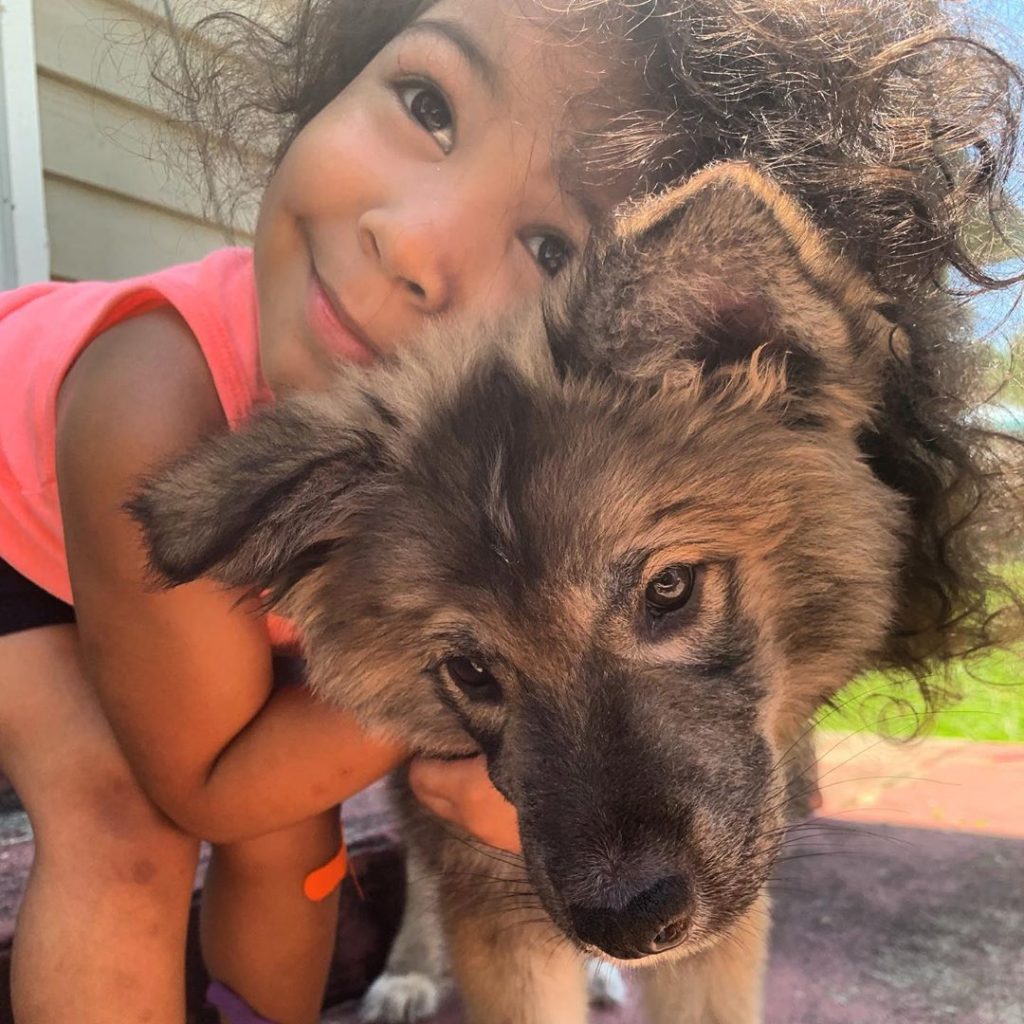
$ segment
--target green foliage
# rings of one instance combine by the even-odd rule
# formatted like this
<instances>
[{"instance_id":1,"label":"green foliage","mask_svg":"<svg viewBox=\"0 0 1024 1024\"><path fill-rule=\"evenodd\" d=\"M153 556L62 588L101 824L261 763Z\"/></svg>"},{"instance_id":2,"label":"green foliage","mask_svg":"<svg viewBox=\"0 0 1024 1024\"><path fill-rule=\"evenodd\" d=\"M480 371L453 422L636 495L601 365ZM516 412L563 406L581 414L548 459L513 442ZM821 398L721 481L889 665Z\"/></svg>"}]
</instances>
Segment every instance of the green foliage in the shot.
<instances>
[{"instance_id":1,"label":"green foliage","mask_svg":"<svg viewBox=\"0 0 1024 1024\"><path fill-rule=\"evenodd\" d=\"M953 686L965 695L962 700L932 716L925 714L922 700L911 682L901 685L879 674L866 675L845 688L835 699L839 710L824 709L818 720L824 730L868 731L901 737L910 736L920 725L922 734L939 736L1024 743L1024 652L998 651L969 667L955 666L951 678Z\"/></svg>"},{"instance_id":2,"label":"green foliage","mask_svg":"<svg viewBox=\"0 0 1024 1024\"><path fill-rule=\"evenodd\" d=\"M998 404L1013 405L1024 407L1024 332L1014 339L1006 350L995 350L988 382L992 392L998 391L995 400Z\"/></svg>"},{"instance_id":3,"label":"green foliage","mask_svg":"<svg viewBox=\"0 0 1024 1024\"><path fill-rule=\"evenodd\" d=\"M923 700L912 680L898 681L879 673L870 673L856 680L838 694L832 708L824 707L817 721L824 730L867 731L898 737L908 737L917 730L926 735L1024 743L1024 647L1013 650L994 650L967 663L953 665L948 680L936 679L936 686L961 695L962 699L932 715L925 713ZM1003 567L1001 573L1019 592L1024 589L1024 562L1015 562Z\"/></svg>"}]
</instances>

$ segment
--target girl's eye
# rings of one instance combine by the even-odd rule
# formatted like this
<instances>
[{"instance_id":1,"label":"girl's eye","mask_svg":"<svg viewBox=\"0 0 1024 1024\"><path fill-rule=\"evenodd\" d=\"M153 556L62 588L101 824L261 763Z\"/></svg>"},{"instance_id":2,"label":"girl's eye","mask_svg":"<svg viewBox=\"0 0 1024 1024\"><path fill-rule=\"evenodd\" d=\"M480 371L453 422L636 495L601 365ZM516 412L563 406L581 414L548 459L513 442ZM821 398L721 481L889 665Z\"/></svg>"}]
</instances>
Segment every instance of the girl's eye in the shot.
<instances>
[{"instance_id":1,"label":"girl's eye","mask_svg":"<svg viewBox=\"0 0 1024 1024\"><path fill-rule=\"evenodd\" d=\"M401 101L412 116L424 129L434 137L445 153L450 152L454 142L454 119L447 101L438 88L421 83L402 85L398 90Z\"/></svg>"},{"instance_id":2,"label":"girl's eye","mask_svg":"<svg viewBox=\"0 0 1024 1024\"><path fill-rule=\"evenodd\" d=\"M562 237L552 234L542 234L529 237L524 241L536 262L547 275L553 278L558 275L569 261L573 252L572 246Z\"/></svg>"}]
</instances>

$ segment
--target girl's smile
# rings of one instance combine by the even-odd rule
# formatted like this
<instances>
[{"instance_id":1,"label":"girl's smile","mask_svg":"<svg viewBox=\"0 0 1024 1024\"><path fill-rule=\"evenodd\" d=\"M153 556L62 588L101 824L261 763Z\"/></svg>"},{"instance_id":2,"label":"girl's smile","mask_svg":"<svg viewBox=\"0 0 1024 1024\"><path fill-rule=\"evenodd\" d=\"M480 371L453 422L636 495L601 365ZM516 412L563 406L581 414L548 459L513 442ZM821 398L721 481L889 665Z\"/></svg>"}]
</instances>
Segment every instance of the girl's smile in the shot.
<instances>
[{"instance_id":1,"label":"girl's smile","mask_svg":"<svg viewBox=\"0 0 1024 1024\"><path fill-rule=\"evenodd\" d=\"M313 266L307 300L307 316L312 334L338 355L351 361L367 363L372 361L380 354L364 332L352 319L328 285L324 283Z\"/></svg>"},{"instance_id":2,"label":"girl's smile","mask_svg":"<svg viewBox=\"0 0 1024 1024\"><path fill-rule=\"evenodd\" d=\"M559 144L567 97L592 84L585 62L563 49L512 0L441 0L385 47L357 78L304 127L287 151L267 191L257 228L255 253L264 376L274 390L323 386L337 358L368 362L414 340L428 319L450 315L481 321L535 295L565 267L585 241L591 220L587 204L560 188Z\"/></svg>"}]
</instances>

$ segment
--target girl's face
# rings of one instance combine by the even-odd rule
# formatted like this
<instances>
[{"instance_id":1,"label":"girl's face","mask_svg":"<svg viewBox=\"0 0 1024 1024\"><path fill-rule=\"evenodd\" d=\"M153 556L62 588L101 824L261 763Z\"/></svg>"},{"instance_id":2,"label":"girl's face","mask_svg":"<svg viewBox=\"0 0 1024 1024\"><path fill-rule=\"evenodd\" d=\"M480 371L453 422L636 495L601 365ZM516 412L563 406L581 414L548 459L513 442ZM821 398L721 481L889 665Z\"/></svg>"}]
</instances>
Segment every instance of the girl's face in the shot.
<instances>
[{"instance_id":1,"label":"girl's face","mask_svg":"<svg viewBox=\"0 0 1024 1024\"><path fill-rule=\"evenodd\" d=\"M337 358L370 362L415 339L426 320L452 314L482 320L538 293L562 271L585 241L589 226L586 201L560 188L556 144L568 95L595 84L594 71L572 52L555 51L554 39L524 15L518 0L441 0L395 39L295 138L268 188L257 225L255 259L264 375L274 391L323 386Z\"/></svg>"}]
</instances>

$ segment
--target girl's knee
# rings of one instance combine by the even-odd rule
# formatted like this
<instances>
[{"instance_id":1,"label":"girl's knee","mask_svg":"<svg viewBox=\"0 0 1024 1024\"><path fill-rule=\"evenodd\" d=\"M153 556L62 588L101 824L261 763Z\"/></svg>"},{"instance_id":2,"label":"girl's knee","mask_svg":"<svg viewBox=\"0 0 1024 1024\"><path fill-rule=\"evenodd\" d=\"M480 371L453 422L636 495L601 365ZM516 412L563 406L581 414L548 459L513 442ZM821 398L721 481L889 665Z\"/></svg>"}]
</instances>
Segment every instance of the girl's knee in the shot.
<instances>
[{"instance_id":1,"label":"girl's knee","mask_svg":"<svg viewBox=\"0 0 1024 1024\"><path fill-rule=\"evenodd\" d=\"M36 858L41 865L74 865L100 883L178 887L184 878L191 884L199 843L182 832L153 805L140 788L119 750L96 751L96 757L78 766L65 780L51 783L52 792L37 797L29 809L36 840Z\"/></svg>"},{"instance_id":2,"label":"girl's knee","mask_svg":"<svg viewBox=\"0 0 1024 1024\"><path fill-rule=\"evenodd\" d=\"M23 800L38 841L52 847L66 836L86 836L99 845L128 841L169 845L183 837L148 799L137 782L103 712L82 673L76 657L77 641L73 626L28 631L3 638L0 648L0 695L4 709L0 736L3 740L3 767ZM23 685L22 677L31 677L32 686Z\"/></svg>"}]
</instances>

